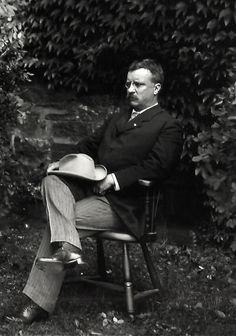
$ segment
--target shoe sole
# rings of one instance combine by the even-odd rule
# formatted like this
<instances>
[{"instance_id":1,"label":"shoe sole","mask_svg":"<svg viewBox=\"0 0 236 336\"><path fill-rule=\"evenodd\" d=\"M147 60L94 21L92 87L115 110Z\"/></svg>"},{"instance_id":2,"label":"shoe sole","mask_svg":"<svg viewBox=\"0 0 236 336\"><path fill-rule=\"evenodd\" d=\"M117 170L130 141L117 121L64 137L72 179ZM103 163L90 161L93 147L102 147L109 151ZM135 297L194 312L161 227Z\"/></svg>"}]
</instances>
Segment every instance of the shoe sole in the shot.
<instances>
[{"instance_id":1,"label":"shoe sole","mask_svg":"<svg viewBox=\"0 0 236 336\"><path fill-rule=\"evenodd\" d=\"M85 265L86 263L82 261L81 257L79 257L79 258L71 260L67 262L63 262L49 258L40 258L36 260L35 265L37 268L43 271L47 272L47 271L55 273L59 273L69 268L71 268L77 265Z\"/></svg>"}]
</instances>

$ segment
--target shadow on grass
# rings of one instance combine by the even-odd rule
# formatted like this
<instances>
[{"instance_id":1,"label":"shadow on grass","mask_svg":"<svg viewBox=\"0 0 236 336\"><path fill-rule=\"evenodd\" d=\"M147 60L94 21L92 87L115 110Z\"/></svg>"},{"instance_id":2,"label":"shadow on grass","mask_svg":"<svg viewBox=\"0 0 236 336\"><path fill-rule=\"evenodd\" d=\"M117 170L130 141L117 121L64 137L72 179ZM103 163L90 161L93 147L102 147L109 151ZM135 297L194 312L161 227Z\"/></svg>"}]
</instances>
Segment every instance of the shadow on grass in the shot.
<instances>
[{"instance_id":1,"label":"shadow on grass","mask_svg":"<svg viewBox=\"0 0 236 336\"><path fill-rule=\"evenodd\" d=\"M24 302L24 298L21 293L31 267L40 239L44 222L34 218L33 220L24 220L20 222L14 219L2 233L0 241L1 285L0 293L1 335L17 335L21 336L38 335L67 336L71 335L92 336L111 336L115 335L130 336L150 336L154 335L165 336L232 336L236 329L236 280L231 276L235 257L228 251L224 251L199 243L195 246L180 245L175 242L166 240L165 234L152 248L157 268L163 278L167 295L161 297L157 295L137 303L137 313L133 321L128 317L125 311L125 300L123 294L114 294L113 292L80 283L64 284L58 302L56 309L48 321L41 323L34 323L30 326L24 326L18 323L6 321L5 316L18 310ZM137 289L150 288L150 281L147 275L141 251L135 246L131 246L131 256L133 267L133 280ZM116 242L106 242L105 246L108 267L111 271L112 277L122 283L121 251ZM92 239L88 239L83 243L85 257L89 265L85 271L94 273L96 267L95 244Z\"/></svg>"}]
</instances>

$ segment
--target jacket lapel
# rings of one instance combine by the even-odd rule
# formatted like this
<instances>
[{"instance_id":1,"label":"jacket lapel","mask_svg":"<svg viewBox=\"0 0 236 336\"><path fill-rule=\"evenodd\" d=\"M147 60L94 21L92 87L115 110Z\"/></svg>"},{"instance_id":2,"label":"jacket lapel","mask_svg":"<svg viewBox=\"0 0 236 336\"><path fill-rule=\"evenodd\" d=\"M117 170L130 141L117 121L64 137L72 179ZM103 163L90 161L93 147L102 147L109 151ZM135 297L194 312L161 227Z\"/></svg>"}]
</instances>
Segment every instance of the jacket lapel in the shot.
<instances>
[{"instance_id":1,"label":"jacket lapel","mask_svg":"<svg viewBox=\"0 0 236 336\"><path fill-rule=\"evenodd\" d=\"M125 111L127 112L123 113L122 114L118 120L117 119L116 126L116 130L118 134L123 133L126 128L128 121L130 117L130 111Z\"/></svg>"},{"instance_id":2,"label":"jacket lapel","mask_svg":"<svg viewBox=\"0 0 236 336\"><path fill-rule=\"evenodd\" d=\"M156 115L158 113L162 110L161 109L159 105L155 105L155 106L145 111L130 121L129 120L131 113L131 108L130 110L126 110L124 114L123 112L118 120L117 119L116 126L116 130L117 134L123 133L124 132L130 129L141 127L144 122L148 122L153 119Z\"/></svg>"},{"instance_id":3,"label":"jacket lapel","mask_svg":"<svg viewBox=\"0 0 236 336\"><path fill-rule=\"evenodd\" d=\"M129 121L124 125L124 129L122 130L128 130L134 128L141 127L143 123L151 121L156 115L158 113L162 110L161 109L159 105L157 105L145 111L130 121Z\"/></svg>"}]
</instances>

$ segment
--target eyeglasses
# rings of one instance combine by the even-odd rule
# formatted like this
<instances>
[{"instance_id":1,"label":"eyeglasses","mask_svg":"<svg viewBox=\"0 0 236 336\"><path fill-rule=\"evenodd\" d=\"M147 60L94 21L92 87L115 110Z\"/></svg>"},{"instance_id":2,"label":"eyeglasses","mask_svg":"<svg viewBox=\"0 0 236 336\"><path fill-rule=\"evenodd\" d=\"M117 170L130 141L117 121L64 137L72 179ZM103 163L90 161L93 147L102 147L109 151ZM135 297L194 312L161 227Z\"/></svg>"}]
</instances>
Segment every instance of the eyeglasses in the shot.
<instances>
[{"instance_id":1,"label":"eyeglasses","mask_svg":"<svg viewBox=\"0 0 236 336\"><path fill-rule=\"evenodd\" d=\"M132 86L131 85L136 89L138 89L142 86L146 84L135 81L127 81L125 84L125 88L128 89Z\"/></svg>"}]
</instances>

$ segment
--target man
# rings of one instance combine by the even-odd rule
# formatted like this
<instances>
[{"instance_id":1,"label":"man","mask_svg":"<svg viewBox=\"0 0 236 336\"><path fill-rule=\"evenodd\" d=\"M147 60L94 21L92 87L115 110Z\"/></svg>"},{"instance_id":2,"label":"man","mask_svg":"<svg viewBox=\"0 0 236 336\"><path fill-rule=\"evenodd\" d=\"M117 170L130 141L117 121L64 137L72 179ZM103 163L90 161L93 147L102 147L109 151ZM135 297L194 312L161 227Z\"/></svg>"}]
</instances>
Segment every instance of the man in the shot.
<instances>
[{"instance_id":1,"label":"man","mask_svg":"<svg viewBox=\"0 0 236 336\"><path fill-rule=\"evenodd\" d=\"M106 167L108 173L105 178L97 182L91 180L90 182L77 178L64 176L57 173L58 164L51 165L49 173L42 182L42 193L48 216L48 224L28 280L23 292L31 299L30 304L25 307L20 318L27 323L47 318L53 312L62 284L65 273L64 266L71 263L83 264L81 253L82 251L80 239L96 233L101 230L110 230L125 228L139 239L142 235L143 228L137 219L144 208L142 191L138 186L138 179L154 179L161 182L167 178L175 168L179 160L182 148L182 136L180 124L158 105L158 95L164 80L162 67L149 58L141 61L134 61L129 68L126 82L127 98L131 108L113 116L109 123L76 146L76 152L88 155L97 163Z\"/></svg>"}]
</instances>

